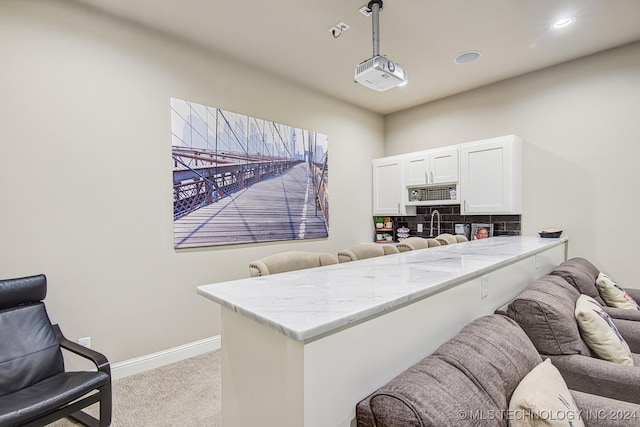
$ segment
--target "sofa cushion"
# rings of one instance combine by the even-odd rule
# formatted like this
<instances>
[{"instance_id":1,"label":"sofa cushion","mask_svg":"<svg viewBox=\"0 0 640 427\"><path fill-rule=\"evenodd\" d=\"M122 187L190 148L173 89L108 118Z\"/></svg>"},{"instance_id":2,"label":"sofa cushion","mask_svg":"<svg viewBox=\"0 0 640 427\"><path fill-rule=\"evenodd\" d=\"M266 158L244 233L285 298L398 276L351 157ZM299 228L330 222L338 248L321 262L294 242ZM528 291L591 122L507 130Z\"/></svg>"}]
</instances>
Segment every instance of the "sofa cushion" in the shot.
<instances>
[{"instance_id":1,"label":"sofa cushion","mask_svg":"<svg viewBox=\"0 0 640 427\"><path fill-rule=\"evenodd\" d=\"M604 273L600 272L596 280L596 285L600 294L606 305L618 308L636 310L640 310L640 307L636 301L621 287L607 275Z\"/></svg>"},{"instance_id":2,"label":"sofa cushion","mask_svg":"<svg viewBox=\"0 0 640 427\"><path fill-rule=\"evenodd\" d=\"M602 300L595 283L597 277L600 272L591 262L583 258L576 257L564 262L554 269L550 274L560 276L581 293L590 296L603 305L604 301Z\"/></svg>"},{"instance_id":3,"label":"sofa cushion","mask_svg":"<svg viewBox=\"0 0 640 427\"><path fill-rule=\"evenodd\" d=\"M495 314L496 315L482 317L463 328L461 332L440 347L433 353L434 357L444 360L461 371L475 382L478 388L488 395L499 409L506 409L512 393L522 378L542 360L536 349L522 329L510 318Z\"/></svg>"},{"instance_id":4,"label":"sofa cushion","mask_svg":"<svg viewBox=\"0 0 640 427\"><path fill-rule=\"evenodd\" d=\"M516 388L509 404L509 427L550 426L564 426L579 427L584 426L577 406L565 382L557 368L553 366L550 359L546 359L527 374Z\"/></svg>"},{"instance_id":5,"label":"sofa cushion","mask_svg":"<svg viewBox=\"0 0 640 427\"><path fill-rule=\"evenodd\" d=\"M507 312L508 316L516 321L525 332L541 354L549 355L576 354L591 356L591 351L580 335L575 316L575 303L580 295L578 291L566 282L562 277L554 275L546 275L531 284L508 305Z\"/></svg>"},{"instance_id":6,"label":"sofa cushion","mask_svg":"<svg viewBox=\"0 0 640 427\"><path fill-rule=\"evenodd\" d=\"M481 421L483 426L507 426L507 418L500 414L505 414L513 391L525 375L542 361L535 348L524 333L511 318L495 314L477 319L466 326L457 335L441 346L430 356L423 359L379 389L368 398L367 402L377 426L458 426L462 423L468 423L470 418L483 413L497 415Z\"/></svg>"},{"instance_id":7,"label":"sofa cushion","mask_svg":"<svg viewBox=\"0 0 640 427\"><path fill-rule=\"evenodd\" d=\"M577 301L575 311L575 316L584 339L592 350L602 359L626 365L634 365L633 357L628 345L623 337L618 330L611 318L604 310L600 304L592 298L586 295L581 295Z\"/></svg>"},{"instance_id":8,"label":"sofa cushion","mask_svg":"<svg viewBox=\"0 0 640 427\"><path fill-rule=\"evenodd\" d=\"M376 426L456 426L466 414L471 414L481 409L498 413L499 409L486 394L479 389L477 383L458 369L443 360L431 357L426 357L377 391L370 399L369 404L374 417ZM505 426L505 424L493 419L489 426ZM458 418L451 414L461 414Z\"/></svg>"}]
</instances>

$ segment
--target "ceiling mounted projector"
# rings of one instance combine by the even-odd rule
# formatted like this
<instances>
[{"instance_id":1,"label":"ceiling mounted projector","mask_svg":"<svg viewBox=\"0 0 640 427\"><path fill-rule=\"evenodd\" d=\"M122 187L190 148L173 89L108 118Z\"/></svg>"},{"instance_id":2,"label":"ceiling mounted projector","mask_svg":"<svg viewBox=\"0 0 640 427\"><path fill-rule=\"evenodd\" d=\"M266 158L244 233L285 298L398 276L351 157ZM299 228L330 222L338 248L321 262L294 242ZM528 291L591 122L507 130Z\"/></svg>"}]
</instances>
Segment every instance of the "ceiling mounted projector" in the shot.
<instances>
[{"instance_id":1,"label":"ceiling mounted projector","mask_svg":"<svg viewBox=\"0 0 640 427\"><path fill-rule=\"evenodd\" d=\"M383 4L382 0L370 0L368 7L372 13L373 41L373 57L361 62L356 68L354 75L354 81L377 91L384 91L408 83L407 73L399 64L379 54L379 12L382 8Z\"/></svg>"}]
</instances>

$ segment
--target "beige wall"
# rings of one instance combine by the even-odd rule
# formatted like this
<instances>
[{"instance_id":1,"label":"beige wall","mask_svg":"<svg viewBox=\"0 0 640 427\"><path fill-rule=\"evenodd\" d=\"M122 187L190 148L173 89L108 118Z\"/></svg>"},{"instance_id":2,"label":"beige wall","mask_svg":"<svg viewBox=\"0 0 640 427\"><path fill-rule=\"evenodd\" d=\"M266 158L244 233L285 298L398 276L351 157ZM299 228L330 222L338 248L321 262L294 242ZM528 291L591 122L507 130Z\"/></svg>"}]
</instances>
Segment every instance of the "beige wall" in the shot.
<instances>
[{"instance_id":1,"label":"beige wall","mask_svg":"<svg viewBox=\"0 0 640 427\"><path fill-rule=\"evenodd\" d=\"M255 258L287 249L335 252L351 245L371 239L371 158L383 156L383 118L260 72L240 63L77 7L66 1L32 1L11 0L0 2L0 278L45 273L49 279L48 309L51 317L71 339L91 335L93 347L106 353L113 363L219 334L219 314L214 304L196 294L196 285L248 277L248 263ZM174 251L173 246L170 116L169 97L180 98L323 133L329 135L331 228L329 239Z\"/></svg>"},{"instance_id":2,"label":"beige wall","mask_svg":"<svg viewBox=\"0 0 640 427\"><path fill-rule=\"evenodd\" d=\"M640 42L553 67L391 115L385 117L385 156L508 134L517 134L525 140L524 156L524 194L523 233L533 235L542 228L561 227L570 239L570 256L584 256L611 274L623 286L640 287L637 270L634 260L640 240L640 225L634 217L640 210L640 196L638 175L640 154Z\"/></svg>"},{"instance_id":3,"label":"beige wall","mask_svg":"<svg viewBox=\"0 0 640 427\"><path fill-rule=\"evenodd\" d=\"M7 0L0 3L0 278L42 273L49 277L48 311L71 339L91 335L93 347L105 352L114 363L218 334L221 328L215 305L195 294L196 285L248 276L248 261L274 252L295 249L335 252L354 243L370 240L370 159L512 133L525 138L524 234L531 234L543 227L563 227L570 238L570 255L588 257L625 285L638 287L633 260L640 232L632 214L640 210L636 174L639 155L640 43L548 69L392 115L385 119L263 73L237 62L56 0ZM329 134L331 177L331 236L327 240L234 246L181 251L173 250L169 97L177 97Z\"/></svg>"}]
</instances>

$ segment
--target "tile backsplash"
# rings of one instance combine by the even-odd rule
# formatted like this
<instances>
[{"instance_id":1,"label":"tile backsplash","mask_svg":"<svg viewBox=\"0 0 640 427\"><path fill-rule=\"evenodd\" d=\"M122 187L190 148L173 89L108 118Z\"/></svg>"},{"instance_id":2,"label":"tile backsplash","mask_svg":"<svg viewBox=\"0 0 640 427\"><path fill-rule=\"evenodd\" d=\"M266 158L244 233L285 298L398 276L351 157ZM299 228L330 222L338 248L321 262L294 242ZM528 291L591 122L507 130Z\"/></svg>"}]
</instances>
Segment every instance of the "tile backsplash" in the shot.
<instances>
[{"instance_id":1,"label":"tile backsplash","mask_svg":"<svg viewBox=\"0 0 640 427\"><path fill-rule=\"evenodd\" d=\"M430 237L430 232L431 214L436 209L440 214L440 225L441 233L447 233L454 234L454 224L462 223L466 224L479 223L489 223L494 224L494 236L513 236L521 234L521 215L460 215L460 205L440 205L436 206L418 206L416 216L405 216L393 217L395 229L404 225L409 228L411 236ZM434 219L433 234L434 238L438 233L437 228L437 215ZM418 230L418 224L423 224L423 230L420 234Z\"/></svg>"}]
</instances>

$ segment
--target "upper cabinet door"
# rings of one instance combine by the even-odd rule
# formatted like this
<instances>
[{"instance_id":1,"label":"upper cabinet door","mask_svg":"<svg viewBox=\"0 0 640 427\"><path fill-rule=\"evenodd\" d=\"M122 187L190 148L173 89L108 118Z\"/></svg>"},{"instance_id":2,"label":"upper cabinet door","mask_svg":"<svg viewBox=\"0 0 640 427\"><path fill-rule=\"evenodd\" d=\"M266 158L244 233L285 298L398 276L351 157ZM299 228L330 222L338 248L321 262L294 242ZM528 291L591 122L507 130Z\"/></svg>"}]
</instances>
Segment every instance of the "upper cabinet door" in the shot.
<instances>
[{"instance_id":1,"label":"upper cabinet door","mask_svg":"<svg viewBox=\"0 0 640 427\"><path fill-rule=\"evenodd\" d=\"M457 147L444 150L437 150L430 152L429 159L429 175L430 183L435 184L449 182L458 182L458 154L459 150Z\"/></svg>"},{"instance_id":2,"label":"upper cabinet door","mask_svg":"<svg viewBox=\"0 0 640 427\"><path fill-rule=\"evenodd\" d=\"M405 156L404 160L405 180L405 186L428 184L429 170L429 159L428 152L417 152Z\"/></svg>"},{"instance_id":3,"label":"upper cabinet door","mask_svg":"<svg viewBox=\"0 0 640 427\"><path fill-rule=\"evenodd\" d=\"M405 186L458 182L458 147L451 148L423 151L405 155L404 163L405 175Z\"/></svg>"},{"instance_id":4,"label":"upper cabinet door","mask_svg":"<svg viewBox=\"0 0 640 427\"><path fill-rule=\"evenodd\" d=\"M399 156L384 158L374 159L372 163L373 169L373 215L415 215L415 211L408 212L406 207L403 202L403 195L404 191L403 180L403 158Z\"/></svg>"},{"instance_id":5,"label":"upper cabinet door","mask_svg":"<svg viewBox=\"0 0 640 427\"><path fill-rule=\"evenodd\" d=\"M461 214L521 214L522 208L522 142L516 135L494 138L460 145L460 167Z\"/></svg>"}]
</instances>

